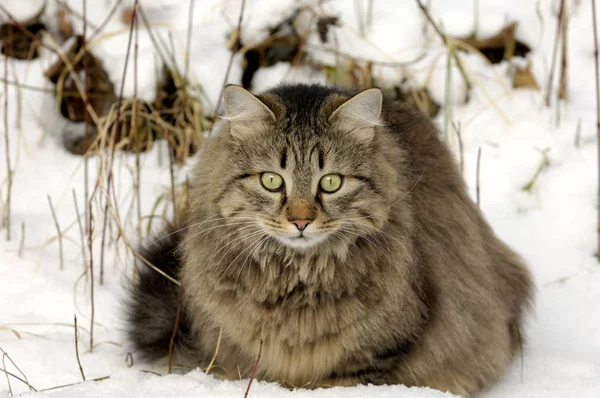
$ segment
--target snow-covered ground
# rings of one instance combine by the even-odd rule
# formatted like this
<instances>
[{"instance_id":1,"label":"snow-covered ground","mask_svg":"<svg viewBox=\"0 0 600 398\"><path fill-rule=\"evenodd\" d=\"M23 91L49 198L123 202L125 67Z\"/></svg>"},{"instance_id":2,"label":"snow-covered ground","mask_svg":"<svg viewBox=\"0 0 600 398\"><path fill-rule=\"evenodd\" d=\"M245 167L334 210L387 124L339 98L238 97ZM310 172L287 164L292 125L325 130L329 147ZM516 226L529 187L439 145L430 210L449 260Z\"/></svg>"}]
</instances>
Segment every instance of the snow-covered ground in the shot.
<instances>
[{"instance_id":1,"label":"snow-covered ground","mask_svg":"<svg viewBox=\"0 0 600 398\"><path fill-rule=\"evenodd\" d=\"M465 104L465 87L456 68L452 67L451 96L437 121L443 129L445 113L460 127L464 150L464 176L475 198L477 151L481 148L480 183L481 207L497 233L526 259L535 277L537 288L536 308L528 323L523 357L515 360L502 380L482 397L600 397L600 265L596 257L597 182L596 115L591 1L568 1L568 102L548 108L544 105L559 1L479 0L478 34L491 36L511 21L518 21L517 38L534 48L528 57L541 90L512 90L508 62L490 66L473 54L462 56L474 86ZM164 370L134 360L133 368L123 339L121 303L133 263L121 245L108 247L104 285L95 280L94 348L90 353L90 325L91 309L89 277L83 277L82 253L71 190L76 190L80 208L83 212L83 159L64 150L56 104L50 94L9 86L7 121L14 181L12 189L12 241L5 241L6 229L0 231L0 397L28 393L29 387L12 376L4 378L5 371L25 379L38 390L80 382L82 378L76 359L73 320L76 313L79 324L79 353L87 382L41 393L56 396L153 396L242 397L248 381L222 382L199 371L160 377L147 371L165 374ZM376 61L408 61L426 55L408 67L374 65L372 72L382 86L396 84L409 73L414 84L425 83L439 103L446 99L446 50L430 26L427 38L423 36L423 17L414 0L328 1L321 5L315 0L307 3L319 12L338 15L343 25L335 29L340 51ZM190 65L192 82L202 85L208 107L217 103L230 53L225 44L236 23L240 7L239 0L197 1L194 7ZM172 38L175 61L184 69L189 3L182 0L141 0L157 34ZM394 386L341 388L313 391L288 391L271 384L253 382L250 397L349 397L380 396L432 397L448 395L431 390ZM246 46L266 38L269 28L289 15L295 1L248 0L241 39ZM150 215L155 198L170 187L169 170L161 144L141 156L142 215ZM117 16L105 28L94 48L118 88L124 69L128 29ZM432 0L431 15L448 34L467 35L474 29L473 2L464 0ZM158 59L146 31L139 29L138 96L153 99ZM325 81L322 72L280 64L256 72L254 90L262 90L285 79ZM51 88L42 74L54 58L45 50L40 59L31 62L9 60L8 79L33 86ZM125 213L132 207L132 154L116 157L115 188L120 211ZM22 21L37 13L43 0L0 0L1 4ZM86 2L90 25L100 26L116 0ZM7 193L4 133L4 106L0 110L0 204ZM309 35L308 53L325 64L335 64L335 56L322 50L316 34ZM51 196L64 236L64 267L61 271L56 231L46 195ZM102 209L95 208L94 264L98 264ZM242 72L242 59L236 55L228 81L239 84ZM356 4L364 21L369 2L373 4L372 22L360 33ZM523 190L542 162L545 149L548 162L529 191ZM133 94L133 63L129 64L124 95ZM448 130L448 143L459 155L458 142L453 129ZM94 180L99 167L94 157L90 162L90 180ZM70 7L81 14L81 0L68 0ZM55 0L49 0L45 14L50 17L56 8ZM135 243L135 227L125 224L126 234ZM189 168L176 169L180 181ZM2 83L0 104L6 96ZM75 21L75 30L80 32L83 26ZM0 11L0 24L7 19Z\"/></svg>"}]
</instances>

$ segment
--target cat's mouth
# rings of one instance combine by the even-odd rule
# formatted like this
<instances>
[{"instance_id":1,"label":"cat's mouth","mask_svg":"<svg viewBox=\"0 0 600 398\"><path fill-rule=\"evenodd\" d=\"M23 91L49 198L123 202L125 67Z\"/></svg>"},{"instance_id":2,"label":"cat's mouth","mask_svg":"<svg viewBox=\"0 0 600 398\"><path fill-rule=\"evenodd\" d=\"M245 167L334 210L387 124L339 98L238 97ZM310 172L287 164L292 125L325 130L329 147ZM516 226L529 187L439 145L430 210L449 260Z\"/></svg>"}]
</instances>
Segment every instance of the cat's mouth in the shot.
<instances>
[{"instance_id":1,"label":"cat's mouth","mask_svg":"<svg viewBox=\"0 0 600 398\"><path fill-rule=\"evenodd\" d=\"M302 230L297 230L297 227L285 229L278 226L280 228L273 228L268 224L263 224L262 226L266 232L278 241L282 245L295 249L302 250L312 248L325 241L329 237L329 232L321 231L317 228L311 225L307 228L302 228Z\"/></svg>"},{"instance_id":2,"label":"cat's mouth","mask_svg":"<svg viewBox=\"0 0 600 398\"><path fill-rule=\"evenodd\" d=\"M326 235L314 236L308 236L301 233L295 236L277 236L277 239L283 244L289 247L297 249L307 249L313 247L322 242L326 239Z\"/></svg>"}]
</instances>

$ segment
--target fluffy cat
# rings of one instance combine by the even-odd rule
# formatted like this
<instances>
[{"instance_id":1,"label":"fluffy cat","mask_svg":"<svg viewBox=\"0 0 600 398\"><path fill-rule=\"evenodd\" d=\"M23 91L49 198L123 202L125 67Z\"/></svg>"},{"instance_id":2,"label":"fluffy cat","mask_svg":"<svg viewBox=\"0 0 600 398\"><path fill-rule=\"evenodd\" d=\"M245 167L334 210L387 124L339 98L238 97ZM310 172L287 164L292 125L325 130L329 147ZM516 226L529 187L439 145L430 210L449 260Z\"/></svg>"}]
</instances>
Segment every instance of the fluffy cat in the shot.
<instances>
[{"instance_id":1,"label":"fluffy cat","mask_svg":"<svg viewBox=\"0 0 600 398\"><path fill-rule=\"evenodd\" d=\"M400 104L384 101L378 88L357 93L316 85L284 85L256 96L237 86L227 86L224 95L226 114L216 134L203 145L191 182L186 226L142 253L153 264L182 283L183 308L175 341L177 359L193 365L207 367L221 338L215 369L223 378L249 377L263 341L256 377L294 387L345 386L368 383L425 386L469 396L497 382L520 347L523 317L531 302L533 289L530 274L517 255L496 237L469 196L450 153L438 137L438 132L426 115ZM175 325L179 287L156 272L145 267L134 286L129 304L128 333L134 348L147 359L165 358Z\"/></svg>"}]
</instances>

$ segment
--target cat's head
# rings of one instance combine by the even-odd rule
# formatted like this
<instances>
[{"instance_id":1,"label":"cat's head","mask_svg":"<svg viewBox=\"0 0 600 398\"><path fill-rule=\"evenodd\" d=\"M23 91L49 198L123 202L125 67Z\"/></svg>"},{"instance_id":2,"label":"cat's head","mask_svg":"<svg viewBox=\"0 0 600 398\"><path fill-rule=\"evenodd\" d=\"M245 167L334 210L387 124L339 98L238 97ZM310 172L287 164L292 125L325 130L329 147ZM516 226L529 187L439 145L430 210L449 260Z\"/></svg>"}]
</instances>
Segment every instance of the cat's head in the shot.
<instances>
[{"instance_id":1,"label":"cat's head","mask_svg":"<svg viewBox=\"0 0 600 398\"><path fill-rule=\"evenodd\" d=\"M227 185L218 196L218 207L222 216L234 221L239 220L239 226L257 238L270 236L285 246L302 251L326 243L330 238L351 243L359 236L367 235L380 229L388 216L390 189L386 186L391 183L393 171L384 156L377 134L383 123L380 119L382 96L379 89L368 89L353 96L344 92L321 86L296 85L280 87L256 97L241 87L230 85L224 91L225 124L218 134L221 144L218 148L222 160L214 165L221 181L227 181Z\"/></svg>"}]
</instances>

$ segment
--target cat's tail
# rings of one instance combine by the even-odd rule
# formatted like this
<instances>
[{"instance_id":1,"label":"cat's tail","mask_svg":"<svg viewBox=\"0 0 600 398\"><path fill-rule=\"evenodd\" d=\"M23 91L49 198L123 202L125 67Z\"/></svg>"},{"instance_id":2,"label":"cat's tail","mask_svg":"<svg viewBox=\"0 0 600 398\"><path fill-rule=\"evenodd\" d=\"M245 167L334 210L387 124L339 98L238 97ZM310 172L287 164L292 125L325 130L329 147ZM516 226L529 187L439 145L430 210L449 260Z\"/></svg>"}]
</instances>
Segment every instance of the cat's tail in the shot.
<instances>
[{"instance_id":1,"label":"cat's tail","mask_svg":"<svg viewBox=\"0 0 600 398\"><path fill-rule=\"evenodd\" d=\"M126 331L129 342L136 356L147 361L157 360L167 356L175 327L179 302L179 286L171 280L150 267L143 260L137 260L138 269L131 287L126 305ZM180 233L173 233L163 237L154 243L140 251L141 256L159 270L178 281L181 267L181 260L177 249L182 237ZM174 347L176 351L188 349L189 333L189 322L185 310L181 308L178 327L174 340Z\"/></svg>"}]
</instances>

